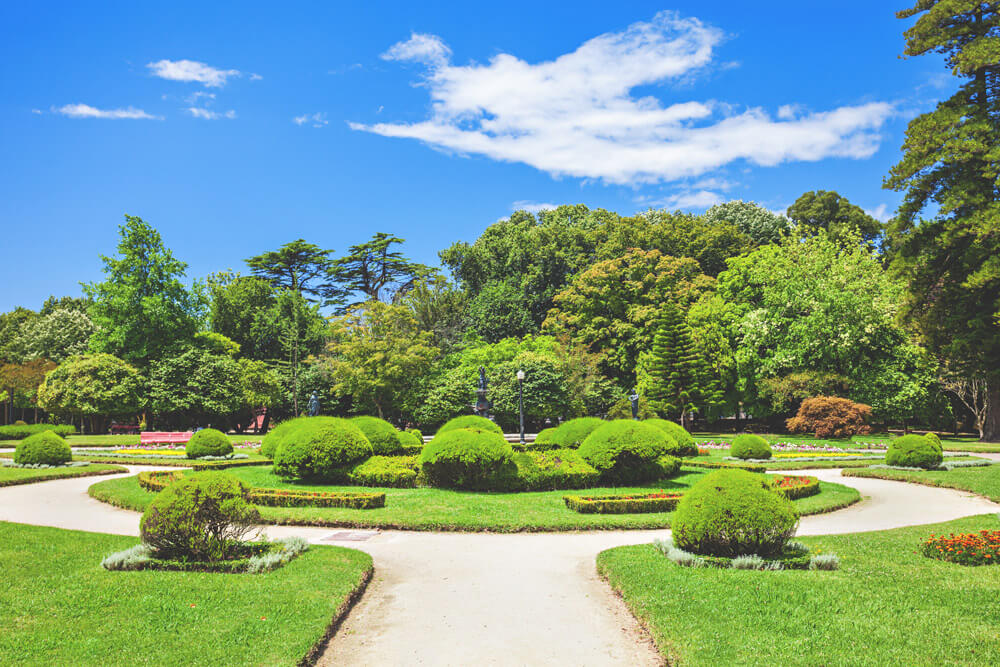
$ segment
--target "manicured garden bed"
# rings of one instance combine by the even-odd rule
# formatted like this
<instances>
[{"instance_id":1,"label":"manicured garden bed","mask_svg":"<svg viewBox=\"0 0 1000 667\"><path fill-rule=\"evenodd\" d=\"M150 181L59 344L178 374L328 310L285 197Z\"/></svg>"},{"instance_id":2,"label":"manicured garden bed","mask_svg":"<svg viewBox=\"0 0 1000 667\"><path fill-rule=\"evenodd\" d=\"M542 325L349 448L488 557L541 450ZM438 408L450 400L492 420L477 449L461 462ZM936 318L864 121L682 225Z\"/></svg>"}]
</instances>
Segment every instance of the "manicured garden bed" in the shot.
<instances>
[{"instance_id":1,"label":"manicured garden bed","mask_svg":"<svg viewBox=\"0 0 1000 667\"><path fill-rule=\"evenodd\" d=\"M819 438L798 435L760 434L772 443L780 442L813 445L821 443L843 448L886 448L891 437L885 434L858 435L851 438L840 439L836 438ZM964 436L956 437L939 434L944 451L991 452L995 453L1000 452L1000 443L984 443L971 436ZM694 433L694 437L697 443L712 441L731 441L735 434L730 433L722 434L716 433Z\"/></svg>"},{"instance_id":2,"label":"manicured garden bed","mask_svg":"<svg viewBox=\"0 0 1000 667\"><path fill-rule=\"evenodd\" d=\"M285 566L266 575L150 571L112 572L99 567L107 554L135 545L136 538L0 522L0 575L5 585L0 588L0 664L101 665L113 664L296 665L322 648L323 642L372 575L372 557L358 551L334 546L315 546Z\"/></svg>"},{"instance_id":3,"label":"manicured garden bed","mask_svg":"<svg viewBox=\"0 0 1000 667\"><path fill-rule=\"evenodd\" d=\"M931 486L950 488L971 492L986 497L995 502L1000 502L1000 464L986 467L960 468L946 471L916 471L892 469L874 469L870 468L844 471L843 476L865 477L908 482Z\"/></svg>"},{"instance_id":4,"label":"manicured garden bed","mask_svg":"<svg viewBox=\"0 0 1000 667\"><path fill-rule=\"evenodd\" d=\"M970 568L921 556L920 546L930 533L996 530L1000 523L992 514L940 524L850 535L800 538L815 551L834 552L841 558L839 571L790 571L767 572L676 566L649 544L602 551L597 560L598 570L622 596L632 611L649 629L661 653L672 663L691 665L750 664L760 662L788 665L843 664L999 664L1000 652L996 629L1000 626L1000 580L994 567Z\"/></svg>"},{"instance_id":5,"label":"manicured garden bed","mask_svg":"<svg viewBox=\"0 0 1000 667\"><path fill-rule=\"evenodd\" d=\"M490 493L431 488L369 488L353 486L333 486L285 483L274 474L269 467L256 466L231 469L231 473L254 487L333 492L379 491L386 493L386 507L368 510L303 507L260 507L263 520L272 523L422 530L490 531L501 532L578 530L585 529L654 529L669 526L670 512L629 515L579 514L568 509L563 499L565 491L507 493ZM137 511L144 511L155 494L140 488L136 476L94 484L89 494L99 500ZM861 499L856 490L837 484L821 483L821 494L794 501L800 514L816 514L849 505ZM682 492L703 475L701 471L685 471L672 479L629 487L588 489L585 495L642 494L661 491Z\"/></svg>"},{"instance_id":6,"label":"manicured garden bed","mask_svg":"<svg viewBox=\"0 0 1000 667\"><path fill-rule=\"evenodd\" d=\"M78 453L74 451L73 456L73 461L87 461L93 463L181 467L186 467L198 469L222 469L246 466L255 466L269 464L270 460L251 450L245 450L244 453L248 454L248 458L242 459L207 461L192 460L178 455L139 457L134 456L122 457L98 453ZM0 457L13 458L13 452L0 453Z\"/></svg>"},{"instance_id":7,"label":"manicured garden bed","mask_svg":"<svg viewBox=\"0 0 1000 667\"><path fill-rule=\"evenodd\" d=\"M57 479L96 476L127 472L126 468L116 465L110 465L92 464L94 465L50 468L24 468L0 466L0 487Z\"/></svg>"}]
</instances>

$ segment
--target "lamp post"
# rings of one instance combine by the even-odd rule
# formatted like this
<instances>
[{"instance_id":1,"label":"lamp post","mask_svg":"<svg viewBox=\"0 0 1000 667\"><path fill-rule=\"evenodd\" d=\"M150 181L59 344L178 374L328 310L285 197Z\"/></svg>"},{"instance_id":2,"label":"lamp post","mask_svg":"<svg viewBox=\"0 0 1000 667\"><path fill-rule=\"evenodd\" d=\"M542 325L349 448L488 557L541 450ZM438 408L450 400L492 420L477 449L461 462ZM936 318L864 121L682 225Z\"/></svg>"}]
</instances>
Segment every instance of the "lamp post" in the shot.
<instances>
[{"instance_id":1,"label":"lamp post","mask_svg":"<svg viewBox=\"0 0 1000 667\"><path fill-rule=\"evenodd\" d=\"M516 374L519 388L519 407L520 429L520 444L525 446L524 412L523 407L523 382L525 375L524 370L518 370Z\"/></svg>"}]
</instances>

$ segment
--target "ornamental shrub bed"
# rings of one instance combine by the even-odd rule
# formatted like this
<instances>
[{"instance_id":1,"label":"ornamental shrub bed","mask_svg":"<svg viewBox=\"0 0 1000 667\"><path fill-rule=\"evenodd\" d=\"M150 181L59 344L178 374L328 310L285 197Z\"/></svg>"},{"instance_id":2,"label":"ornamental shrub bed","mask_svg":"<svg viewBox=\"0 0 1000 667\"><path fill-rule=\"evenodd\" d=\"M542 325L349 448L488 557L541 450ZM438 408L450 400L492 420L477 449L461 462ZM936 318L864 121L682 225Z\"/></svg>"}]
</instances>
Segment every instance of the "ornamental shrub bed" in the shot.
<instances>
[{"instance_id":1,"label":"ornamental shrub bed","mask_svg":"<svg viewBox=\"0 0 1000 667\"><path fill-rule=\"evenodd\" d=\"M373 456L345 471L344 478L346 482L362 486L405 488L412 488L416 486L419 469L419 456Z\"/></svg>"},{"instance_id":2,"label":"ornamental shrub bed","mask_svg":"<svg viewBox=\"0 0 1000 667\"><path fill-rule=\"evenodd\" d=\"M453 418L440 427L435 435L440 435L449 431L469 428L496 433L502 436L503 432L501 427L491 420L475 415L465 415Z\"/></svg>"},{"instance_id":3,"label":"ornamental shrub bed","mask_svg":"<svg viewBox=\"0 0 1000 667\"><path fill-rule=\"evenodd\" d=\"M422 450L420 460L422 471L430 484L435 486L475 490L493 490L509 488L512 477L516 477L516 467L513 463L513 448L497 431L472 428L460 428L440 431Z\"/></svg>"},{"instance_id":4,"label":"ornamental shrub bed","mask_svg":"<svg viewBox=\"0 0 1000 667\"><path fill-rule=\"evenodd\" d=\"M31 464L60 465L69 462L72 457L71 448L63 438L50 430L45 430L34 434L20 441L16 447L14 455L14 462L18 464Z\"/></svg>"},{"instance_id":5,"label":"ornamental shrub bed","mask_svg":"<svg viewBox=\"0 0 1000 667\"><path fill-rule=\"evenodd\" d=\"M578 448L587 437L595 430L605 423L602 419L595 417L579 417L567 421L559 425L551 436L551 440L557 444L560 448Z\"/></svg>"},{"instance_id":6,"label":"ornamental shrub bed","mask_svg":"<svg viewBox=\"0 0 1000 667\"><path fill-rule=\"evenodd\" d=\"M345 419L330 417L310 417L294 425L285 435L274 453L274 472L283 479L334 479L340 468L365 460L373 454L371 443L358 426Z\"/></svg>"},{"instance_id":7,"label":"ornamental shrub bed","mask_svg":"<svg viewBox=\"0 0 1000 667\"><path fill-rule=\"evenodd\" d=\"M728 569L775 571L780 570L833 570L838 568L839 562L833 554L820 555L811 555L807 546L797 542L789 542L780 553L764 558L756 554L739 555L730 557L694 554L679 548L674 544L672 538L654 540L654 547L675 564L686 567L710 567Z\"/></svg>"},{"instance_id":8,"label":"ornamental shrub bed","mask_svg":"<svg viewBox=\"0 0 1000 667\"><path fill-rule=\"evenodd\" d=\"M568 508L580 513L618 514L664 512L674 511L683 494L678 493L669 493L665 491L657 493L630 495L585 496L569 495L564 497L564 502Z\"/></svg>"},{"instance_id":9,"label":"ornamental shrub bed","mask_svg":"<svg viewBox=\"0 0 1000 667\"><path fill-rule=\"evenodd\" d=\"M313 418L307 417L296 417L276 425L262 438L261 443L260 453L267 458L273 459L278 447L283 443L286 436L298 425L306 422Z\"/></svg>"},{"instance_id":10,"label":"ornamental shrub bed","mask_svg":"<svg viewBox=\"0 0 1000 667\"><path fill-rule=\"evenodd\" d=\"M667 453L674 441L659 428L639 421L620 419L605 423L593 431L580 446L579 451L584 460L600 472L604 481L614 484L632 483L657 480L663 472L657 461Z\"/></svg>"},{"instance_id":11,"label":"ornamental shrub bed","mask_svg":"<svg viewBox=\"0 0 1000 667\"><path fill-rule=\"evenodd\" d=\"M892 466L911 467L927 469L934 469L941 465L943 456L940 441L917 434L910 434L891 440L885 458L886 464Z\"/></svg>"},{"instance_id":12,"label":"ornamental shrub bed","mask_svg":"<svg viewBox=\"0 0 1000 667\"><path fill-rule=\"evenodd\" d=\"M416 433L408 431L398 431L396 435L398 443L398 453L405 455L415 455L420 453L424 445L422 437Z\"/></svg>"},{"instance_id":13,"label":"ornamental shrub bed","mask_svg":"<svg viewBox=\"0 0 1000 667\"><path fill-rule=\"evenodd\" d=\"M196 431L186 443L185 451L188 459L198 459L206 457L224 457L233 453L233 447L226 434L216 429L207 428Z\"/></svg>"},{"instance_id":14,"label":"ornamental shrub bed","mask_svg":"<svg viewBox=\"0 0 1000 667\"><path fill-rule=\"evenodd\" d=\"M922 545L922 554L928 557L967 566L995 565L1000 559L1000 530L982 530L977 533L949 534L948 536L932 534Z\"/></svg>"},{"instance_id":15,"label":"ornamental shrub bed","mask_svg":"<svg viewBox=\"0 0 1000 667\"><path fill-rule=\"evenodd\" d=\"M781 475L770 478L772 486L775 490L782 494L790 500L794 500L815 495L820 493L820 484L818 478L809 476L797 476Z\"/></svg>"},{"instance_id":16,"label":"ornamental shrub bed","mask_svg":"<svg viewBox=\"0 0 1000 667\"><path fill-rule=\"evenodd\" d=\"M767 466L756 464L735 464L718 461L704 461L685 459L681 462L683 467L703 468L712 469L739 469L751 472L763 473L767 470Z\"/></svg>"},{"instance_id":17,"label":"ornamental shrub bed","mask_svg":"<svg viewBox=\"0 0 1000 667\"><path fill-rule=\"evenodd\" d=\"M698 456L699 450L694 440L689 432L677 423L664 419L655 418L644 420L645 423L652 425L662 430L677 443L676 451L667 451L672 455L685 457L690 456Z\"/></svg>"},{"instance_id":18,"label":"ornamental shrub bed","mask_svg":"<svg viewBox=\"0 0 1000 667\"><path fill-rule=\"evenodd\" d=\"M733 439L730 450L730 455L735 458L742 459L764 460L771 458L772 452L769 444L766 439L760 436L752 434L740 434Z\"/></svg>"},{"instance_id":19,"label":"ornamental shrub bed","mask_svg":"<svg viewBox=\"0 0 1000 667\"><path fill-rule=\"evenodd\" d=\"M0 440L22 440L32 435L42 432L50 431L62 437L65 437L76 433L76 428L72 425L34 424L29 425L23 424L8 425L0 426Z\"/></svg>"},{"instance_id":20,"label":"ornamental shrub bed","mask_svg":"<svg viewBox=\"0 0 1000 667\"><path fill-rule=\"evenodd\" d=\"M309 543L299 537L289 537L274 542L246 543L242 545L243 553L241 557L223 561L197 561L156 558L150 545L140 544L128 549L110 554L100 563L105 569L113 571L161 570L170 571L261 574L272 571L286 564L309 548Z\"/></svg>"},{"instance_id":21,"label":"ornamental shrub bed","mask_svg":"<svg viewBox=\"0 0 1000 667\"><path fill-rule=\"evenodd\" d=\"M372 416L357 416L349 420L360 429L368 439L375 455L393 455L401 452L402 447L400 443L399 432L393 425L382 419Z\"/></svg>"},{"instance_id":22,"label":"ornamental shrub bed","mask_svg":"<svg viewBox=\"0 0 1000 667\"><path fill-rule=\"evenodd\" d=\"M509 490L530 491L543 491L593 487L600 481L600 473L585 461L575 449L554 449L552 450L517 453L512 457L517 469L516 481Z\"/></svg>"}]
</instances>

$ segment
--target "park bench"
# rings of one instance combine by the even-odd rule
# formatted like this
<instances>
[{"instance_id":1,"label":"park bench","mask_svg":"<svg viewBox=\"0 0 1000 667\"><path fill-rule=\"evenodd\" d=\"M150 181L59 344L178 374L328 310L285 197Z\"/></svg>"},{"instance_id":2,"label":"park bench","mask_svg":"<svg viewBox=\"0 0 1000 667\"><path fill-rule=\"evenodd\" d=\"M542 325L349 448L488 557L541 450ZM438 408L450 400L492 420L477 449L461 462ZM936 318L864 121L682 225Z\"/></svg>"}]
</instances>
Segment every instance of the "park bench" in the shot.
<instances>
[{"instance_id":1,"label":"park bench","mask_svg":"<svg viewBox=\"0 0 1000 667\"><path fill-rule=\"evenodd\" d=\"M155 444L186 444L193 434L192 432L142 432L140 435L140 444L144 445Z\"/></svg>"},{"instance_id":2,"label":"park bench","mask_svg":"<svg viewBox=\"0 0 1000 667\"><path fill-rule=\"evenodd\" d=\"M140 434L140 429L139 425L117 424L112 424L110 427L110 435L131 434Z\"/></svg>"}]
</instances>

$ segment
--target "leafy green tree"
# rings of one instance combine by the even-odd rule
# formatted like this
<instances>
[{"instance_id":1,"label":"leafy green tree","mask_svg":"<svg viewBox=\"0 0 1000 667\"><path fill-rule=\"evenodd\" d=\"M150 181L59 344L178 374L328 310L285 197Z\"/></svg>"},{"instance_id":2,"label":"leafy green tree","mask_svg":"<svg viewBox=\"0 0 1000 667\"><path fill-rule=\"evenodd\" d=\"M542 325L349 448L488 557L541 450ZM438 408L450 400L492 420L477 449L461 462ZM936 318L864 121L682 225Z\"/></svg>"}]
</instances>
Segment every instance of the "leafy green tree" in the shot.
<instances>
[{"instance_id":1,"label":"leafy green tree","mask_svg":"<svg viewBox=\"0 0 1000 667\"><path fill-rule=\"evenodd\" d=\"M279 364L288 380L294 415L300 414L301 379L302 363L307 357L320 351L327 336L327 324L319 312L319 304L310 304L301 293L291 289L280 290L269 320L274 323L278 331L278 340L283 355Z\"/></svg>"},{"instance_id":2,"label":"leafy green tree","mask_svg":"<svg viewBox=\"0 0 1000 667\"><path fill-rule=\"evenodd\" d=\"M341 303L345 293L330 278L333 261L330 256L333 250L323 249L300 238L283 245L277 250L263 253L245 260L255 275L265 279L276 289L286 289L306 295L310 300L321 302L324 306Z\"/></svg>"},{"instance_id":3,"label":"leafy green tree","mask_svg":"<svg viewBox=\"0 0 1000 667\"><path fill-rule=\"evenodd\" d=\"M58 298L54 296L49 296L43 303L42 307L39 312L39 315L44 316L48 315L57 310L69 310L87 314L91 305L90 300L86 298L65 296Z\"/></svg>"},{"instance_id":4,"label":"leafy green tree","mask_svg":"<svg viewBox=\"0 0 1000 667\"><path fill-rule=\"evenodd\" d=\"M855 236L860 235L862 241L869 243L878 239L882 233L882 224L858 206L850 203L848 199L833 191L821 191L805 192L787 209L787 215L796 224L796 229L800 234L811 235L823 230L827 232L830 238L842 242L854 240Z\"/></svg>"},{"instance_id":5,"label":"leafy green tree","mask_svg":"<svg viewBox=\"0 0 1000 667\"><path fill-rule=\"evenodd\" d=\"M104 433L107 418L133 416L139 408L142 391L142 380L138 371L126 362L110 354L98 353L71 357L47 374L38 391L38 402L40 407L61 418L87 420L92 433Z\"/></svg>"},{"instance_id":6,"label":"leafy green tree","mask_svg":"<svg viewBox=\"0 0 1000 667\"><path fill-rule=\"evenodd\" d=\"M410 289L415 281L429 273L430 269L423 265L408 260L400 251L390 249L395 245L401 245L405 240L383 232L378 232L367 242L350 247L347 256L336 259L331 268L331 275L346 295L360 293L369 301L388 300L397 293L403 294Z\"/></svg>"},{"instance_id":7,"label":"leafy green tree","mask_svg":"<svg viewBox=\"0 0 1000 667\"><path fill-rule=\"evenodd\" d=\"M279 373L267 362L243 357L237 360L239 368L239 377L241 389L241 399L247 418L236 420L237 430L241 430L251 420L254 410L261 408L270 408L280 405L285 401L286 393L285 386ZM261 431L266 432L268 419L266 418Z\"/></svg>"},{"instance_id":8,"label":"leafy green tree","mask_svg":"<svg viewBox=\"0 0 1000 667\"><path fill-rule=\"evenodd\" d=\"M229 354L220 354L198 347L191 347L183 352L160 360L150 370L148 393L150 404L158 422L177 428L195 426L220 425L244 406L241 368Z\"/></svg>"},{"instance_id":9,"label":"leafy green tree","mask_svg":"<svg viewBox=\"0 0 1000 667\"><path fill-rule=\"evenodd\" d=\"M277 291L269 281L257 276L240 276L227 272L209 276L207 283L210 300L208 324L211 331L222 334L239 345L241 356L253 359L276 359L282 356L279 340L280 324L275 317Z\"/></svg>"},{"instance_id":10,"label":"leafy green tree","mask_svg":"<svg viewBox=\"0 0 1000 667\"><path fill-rule=\"evenodd\" d=\"M710 207L701 218L710 225L717 225L721 223L728 223L735 226L737 230L751 239L754 245L764 245L778 241L790 230L790 222L787 217L775 213L753 202L747 202L740 200L733 200Z\"/></svg>"},{"instance_id":11,"label":"leafy green tree","mask_svg":"<svg viewBox=\"0 0 1000 667\"><path fill-rule=\"evenodd\" d=\"M59 308L26 321L22 327L14 344L20 351L24 359L46 358L58 363L69 357L83 354L88 350L90 338L97 329L86 313L76 310Z\"/></svg>"},{"instance_id":12,"label":"leafy green tree","mask_svg":"<svg viewBox=\"0 0 1000 667\"><path fill-rule=\"evenodd\" d=\"M29 322L38 317L37 313L26 308L19 307L0 315L0 361L16 363L23 361L25 353L22 343L21 331Z\"/></svg>"},{"instance_id":13,"label":"leafy green tree","mask_svg":"<svg viewBox=\"0 0 1000 667\"><path fill-rule=\"evenodd\" d=\"M469 303L468 315L472 330L487 342L497 342L506 338L519 337L537 332L537 326L532 318L530 299L524 295L518 285L511 281L494 281L486 284L483 288Z\"/></svg>"},{"instance_id":14,"label":"leafy green tree","mask_svg":"<svg viewBox=\"0 0 1000 667\"><path fill-rule=\"evenodd\" d=\"M919 0L910 8L897 13L897 18L918 20L905 32L905 56L914 57L931 53L944 55L946 65L960 81L958 91L931 111L918 116L909 122L903 147L903 158L891 170L883 186L905 194L888 234L894 272L909 282L902 313L933 352L946 359L952 372L984 383L987 402L982 432L983 440L1000 440L1000 194L997 183L1000 161L997 137L1000 132L1000 7L994 2ZM918 216L928 208L937 208L933 218L920 220Z\"/></svg>"},{"instance_id":15,"label":"leafy green tree","mask_svg":"<svg viewBox=\"0 0 1000 667\"><path fill-rule=\"evenodd\" d=\"M120 226L121 239L118 245L118 257L101 256L106 277L103 282L83 284L84 292L93 302L90 309L91 318L97 327L90 341L91 351L115 355L142 370L171 352L189 343L198 327L202 304L181 282L186 266L165 247L159 233L139 217L125 215L125 225Z\"/></svg>"},{"instance_id":16,"label":"leafy green tree","mask_svg":"<svg viewBox=\"0 0 1000 667\"><path fill-rule=\"evenodd\" d=\"M56 364L45 358L34 358L20 363L9 363L0 365L0 386L2 399L5 404L4 416L6 424L14 421L13 413L16 408L21 409L21 419L25 418L25 412L28 408L34 411L34 421L37 422L37 398L38 390L48 372L56 368Z\"/></svg>"},{"instance_id":17,"label":"leafy green tree","mask_svg":"<svg viewBox=\"0 0 1000 667\"><path fill-rule=\"evenodd\" d=\"M580 405L579 399L571 394L572 388L566 381L565 368L550 356L527 352L521 354L513 360L499 364L491 370L491 388L490 399L493 405L492 411L496 420L505 431L515 431L519 428L518 382L516 376L517 370L523 370L525 374L523 385L523 401L525 422L527 431L537 431L548 417L555 424L560 417L573 417L579 415Z\"/></svg>"},{"instance_id":18,"label":"leafy green tree","mask_svg":"<svg viewBox=\"0 0 1000 667\"><path fill-rule=\"evenodd\" d=\"M435 346L447 354L458 348L464 338L467 327L468 294L440 275L431 275L416 282L400 302L410 310L419 328L432 333Z\"/></svg>"}]
</instances>

